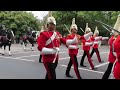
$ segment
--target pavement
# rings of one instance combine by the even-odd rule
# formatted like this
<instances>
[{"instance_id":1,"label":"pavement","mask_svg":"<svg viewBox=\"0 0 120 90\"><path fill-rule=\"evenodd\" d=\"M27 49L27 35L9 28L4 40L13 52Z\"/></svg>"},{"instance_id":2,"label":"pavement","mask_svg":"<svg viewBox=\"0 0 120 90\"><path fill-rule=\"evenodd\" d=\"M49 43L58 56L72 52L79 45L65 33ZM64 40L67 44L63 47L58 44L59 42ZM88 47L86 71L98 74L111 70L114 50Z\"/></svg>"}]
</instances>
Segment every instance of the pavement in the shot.
<instances>
[{"instance_id":1,"label":"pavement","mask_svg":"<svg viewBox=\"0 0 120 90\"><path fill-rule=\"evenodd\" d=\"M21 45L19 44L12 44L11 49L11 56L8 55L8 47L4 56L0 54L0 79L44 79L45 77L46 71L44 67L43 63L39 63L39 59L40 53L37 49L37 44L35 44L34 51L31 50L31 46L32 45L28 44L25 51L23 49ZM97 57L95 53L94 54L92 58L93 61L92 61L96 68L98 69L94 70L91 70L88 61L87 57L85 57L84 64L88 67L80 67L80 65L79 66L79 70L80 74L83 79L101 79L103 75L107 68L108 64L108 59L107 61L109 51L109 47L107 46L103 46L103 45L99 47L100 56L103 62L101 63L99 63ZM56 79L57 79L72 79L65 76L65 73L67 65L69 61L68 49L63 45L61 45L60 49L59 60L58 65L56 69ZM83 51L80 46L79 52L77 58L78 60L78 64L80 64L81 57L82 57ZM74 69L72 66L70 73L74 78L72 78L73 79L77 79L76 75L74 71ZM2 48L0 51L1 52Z\"/></svg>"}]
</instances>

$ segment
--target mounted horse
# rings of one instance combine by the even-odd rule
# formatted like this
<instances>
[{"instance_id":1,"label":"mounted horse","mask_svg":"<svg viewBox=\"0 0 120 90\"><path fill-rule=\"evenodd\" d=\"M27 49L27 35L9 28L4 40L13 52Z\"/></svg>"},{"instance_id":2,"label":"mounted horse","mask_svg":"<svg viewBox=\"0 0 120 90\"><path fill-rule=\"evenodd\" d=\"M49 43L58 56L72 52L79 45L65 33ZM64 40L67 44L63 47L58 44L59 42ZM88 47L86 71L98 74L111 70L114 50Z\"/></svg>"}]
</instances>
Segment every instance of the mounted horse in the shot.
<instances>
[{"instance_id":1,"label":"mounted horse","mask_svg":"<svg viewBox=\"0 0 120 90\"><path fill-rule=\"evenodd\" d=\"M10 47L9 48L9 57L11 54L10 49L11 51L11 45L14 35L12 30L3 28L0 28L0 46L1 50L3 46L4 47L4 51L0 54L4 55L6 52L6 46Z\"/></svg>"},{"instance_id":2,"label":"mounted horse","mask_svg":"<svg viewBox=\"0 0 120 90\"><path fill-rule=\"evenodd\" d=\"M35 32L29 31L27 33L23 34L20 38L21 42L22 41L21 45L23 45L23 48L25 51L28 43L32 44L31 50L33 51L34 49L34 45L36 41L36 36Z\"/></svg>"}]
</instances>

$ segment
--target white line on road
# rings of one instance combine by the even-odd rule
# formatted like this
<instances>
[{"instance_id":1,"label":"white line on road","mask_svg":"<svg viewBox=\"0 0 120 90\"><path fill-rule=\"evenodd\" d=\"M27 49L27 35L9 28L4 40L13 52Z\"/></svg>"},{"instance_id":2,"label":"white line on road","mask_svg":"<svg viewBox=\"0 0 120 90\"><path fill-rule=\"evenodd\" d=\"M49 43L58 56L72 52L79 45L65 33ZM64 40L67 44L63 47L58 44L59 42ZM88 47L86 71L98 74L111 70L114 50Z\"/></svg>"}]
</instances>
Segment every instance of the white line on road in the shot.
<instances>
[{"instance_id":1,"label":"white line on road","mask_svg":"<svg viewBox=\"0 0 120 90\"><path fill-rule=\"evenodd\" d=\"M102 52L99 54L110 53L108 52Z\"/></svg>"},{"instance_id":2,"label":"white line on road","mask_svg":"<svg viewBox=\"0 0 120 90\"><path fill-rule=\"evenodd\" d=\"M16 57L16 59L19 59L25 57L29 57L40 56L40 54L36 54L38 55L32 55L26 56ZM59 52L62 53L67 53L65 52Z\"/></svg>"},{"instance_id":3,"label":"white line on road","mask_svg":"<svg viewBox=\"0 0 120 90\"><path fill-rule=\"evenodd\" d=\"M94 66L97 68L105 65L109 63L110 62L105 62L105 63Z\"/></svg>"},{"instance_id":4,"label":"white line on road","mask_svg":"<svg viewBox=\"0 0 120 90\"><path fill-rule=\"evenodd\" d=\"M90 69L78 68L78 69L86 71L94 72L104 74L104 72L91 70ZM67 65L60 65L63 67L67 67ZM73 66L70 68L75 68Z\"/></svg>"},{"instance_id":5,"label":"white line on road","mask_svg":"<svg viewBox=\"0 0 120 90\"><path fill-rule=\"evenodd\" d=\"M82 70L92 72L103 74L106 72L96 71L92 70L83 68L80 68L78 67L79 70ZM61 65L62 67L66 67L67 69L67 65ZM70 68L75 68L73 66ZM110 75L112 75L111 73Z\"/></svg>"},{"instance_id":6,"label":"white line on road","mask_svg":"<svg viewBox=\"0 0 120 90\"><path fill-rule=\"evenodd\" d=\"M19 59L11 57L0 56L0 57L4 58L13 59L24 61L30 61L34 62L34 60L23 59Z\"/></svg>"},{"instance_id":7,"label":"white line on road","mask_svg":"<svg viewBox=\"0 0 120 90\"><path fill-rule=\"evenodd\" d=\"M61 58L58 60L62 61L61 60L69 59L71 57L66 57L65 58ZM83 55L79 55L76 57L81 57Z\"/></svg>"},{"instance_id":8,"label":"white line on road","mask_svg":"<svg viewBox=\"0 0 120 90\"><path fill-rule=\"evenodd\" d=\"M33 51L25 52L26 51L22 52L14 53L11 54L15 54L26 53L36 52L40 52L38 51Z\"/></svg>"}]
</instances>

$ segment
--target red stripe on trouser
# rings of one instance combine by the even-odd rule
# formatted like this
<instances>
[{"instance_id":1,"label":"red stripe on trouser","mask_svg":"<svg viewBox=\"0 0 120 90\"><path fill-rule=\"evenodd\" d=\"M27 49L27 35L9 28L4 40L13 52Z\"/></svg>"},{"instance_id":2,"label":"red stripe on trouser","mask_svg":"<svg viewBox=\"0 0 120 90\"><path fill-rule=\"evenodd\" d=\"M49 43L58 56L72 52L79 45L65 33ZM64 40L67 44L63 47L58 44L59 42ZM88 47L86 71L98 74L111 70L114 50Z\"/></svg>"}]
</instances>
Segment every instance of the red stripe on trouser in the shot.
<instances>
[{"instance_id":1,"label":"red stripe on trouser","mask_svg":"<svg viewBox=\"0 0 120 90\"><path fill-rule=\"evenodd\" d=\"M78 68L74 59L74 55L70 55L74 68L74 70L78 79L80 79L80 74Z\"/></svg>"},{"instance_id":2,"label":"red stripe on trouser","mask_svg":"<svg viewBox=\"0 0 120 90\"><path fill-rule=\"evenodd\" d=\"M95 51L99 62L101 62L100 54L99 53L98 48L96 48Z\"/></svg>"},{"instance_id":3,"label":"red stripe on trouser","mask_svg":"<svg viewBox=\"0 0 120 90\"><path fill-rule=\"evenodd\" d=\"M48 79L52 79L52 75L49 69L48 64L49 63L44 63L44 65L46 69L48 75Z\"/></svg>"},{"instance_id":4,"label":"red stripe on trouser","mask_svg":"<svg viewBox=\"0 0 120 90\"><path fill-rule=\"evenodd\" d=\"M91 60L91 58L88 50L87 52L85 49L85 51L87 55L88 61L92 69L94 69L94 66Z\"/></svg>"}]
</instances>

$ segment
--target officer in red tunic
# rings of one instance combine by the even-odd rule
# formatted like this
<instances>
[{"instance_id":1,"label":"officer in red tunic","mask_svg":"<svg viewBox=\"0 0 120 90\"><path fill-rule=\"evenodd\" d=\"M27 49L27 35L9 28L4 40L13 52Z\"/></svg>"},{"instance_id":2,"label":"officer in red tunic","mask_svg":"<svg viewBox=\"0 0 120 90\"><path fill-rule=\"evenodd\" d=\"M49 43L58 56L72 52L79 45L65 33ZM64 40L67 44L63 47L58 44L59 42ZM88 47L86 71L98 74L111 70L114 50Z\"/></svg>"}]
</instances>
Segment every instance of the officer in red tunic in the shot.
<instances>
[{"instance_id":1,"label":"officer in red tunic","mask_svg":"<svg viewBox=\"0 0 120 90\"><path fill-rule=\"evenodd\" d=\"M60 44L63 43L67 45L68 46L75 43L78 43L76 36L75 38L71 40L72 39L67 40L64 38L62 36L58 31L57 33L56 26L56 22L55 18L51 16L51 18L50 16L47 20L47 30L43 32L40 33L40 36L38 40L38 50L41 52L43 63L47 72L46 75L46 79L56 79L56 74L55 70L57 66L58 63L59 51Z\"/></svg>"},{"instance_id":2,"label":"officer in red tunic","mask_svg":"<svg viewBox=\"0 0 120 90\"><path fill-rule=\"evenodd\" d=\"M112 72L113 72L113 75L115 79L120 79L120 15L119 14L116 23L115 23L114 29L116 29L118 32L115 31L113 31L114 37L115 39L113 43L113 54L114 54L114 56L116 56L116 59L113 65ZM119 33L118 32L119 32Z\"/></svg>"},{"instance_id":3,"label":"officer in red tunic","mask_svg":"<svg viewBox=\"0 0 120 90\"><path fill-rule=\"evenodd\" d=\"M92 63L89 51L91 46L93 45L93 42L91 42L91 38L90 36L87 40L83 39L82 42L82 47L84 51L83 55L81 59L80 66L85 67L87 67L82 63L84 63L84 59L87 54L88 61L90 65L92 70L95 69L93 63ZM88 26L88 23L86 23L85 35L86 34L88 33L91 32L91 30Z\"/></svg>"},{"instance_id":4,"label":"officer in red tunic","mask_svg":"<svg viewBox=\"0 0 120 90\"><path fill-rule=\"evenodd\" d=\"M112 48L113 44L114 40L115 42L115 37L112 35L108 42L109 46L110 50L109 48L110 52L109 50L108 62L109 62L107 69L104 74L102 78L103 79L108 79L111 73L111 72L113 65L114 61L115 63L116 57L115 55L114 57L113 50L113 46Z\"/></svg>"},{"instance_id":5,"label":"officer in red tunic","mask_svg":"<svg viewBox=\"0 0 120 90\"><path fill-rule=\"evenodd\" d=\"M120 37L119 33L115 32L117 31L112 31L113 34L109 40L110 51L109 54L108 60L109 62L108 67L102 78L103 79L108 79L111 72L112 73L113 73L115 78L118 79L120 79L120 70L119 72L120 68L120 57L119 59L120 55ZM120 33L120 15L119 15L116 22L114 26L114 29L118 30Z\"/></svg>"},{"instance_id":6,"label":"officer in red tunic","mask_svg":"<svg viewBox=\"0 0 120 90\"><path fill-rule=\"evenodd\" d=\"M95 52L97 56L99 63L104 62L102 61L101 60L98 48L99 45L99 41L104 40L104 37L100 36L99 35L99 30L98 32L97 26L96 26L93 37L90 39L92 39L94 43L92 47L93 48L91 53L90 56L92 57L94 53Z\"/></svg>"},{"instance_id":7,"label":"officer in red tunic","mask_svg":"<svg viewBox=\"0 0 120 90\"><path fill-rule=\"evenodd\" d=\"M66 72L66 76L72 78L73 78L69 73L72 65L73 63L74 69L74 70L78 79L82 79L81 78L78 68L78 63L77 59L76 55L77 57L79 47L78 46L79 42L78 44L73 44L68 46L68 50L69 48L68 52L70 57L70 60L67 67ZM75 18L73 18L72 23L70 30L71 30L71 35L70 33L67 37L67 39L74 39L75 35L79 40L80 42L80 39L85 39L84 36L81 36L77 34L78 29L76 24L75 23Z\"/></svg>"}]
</instances>

